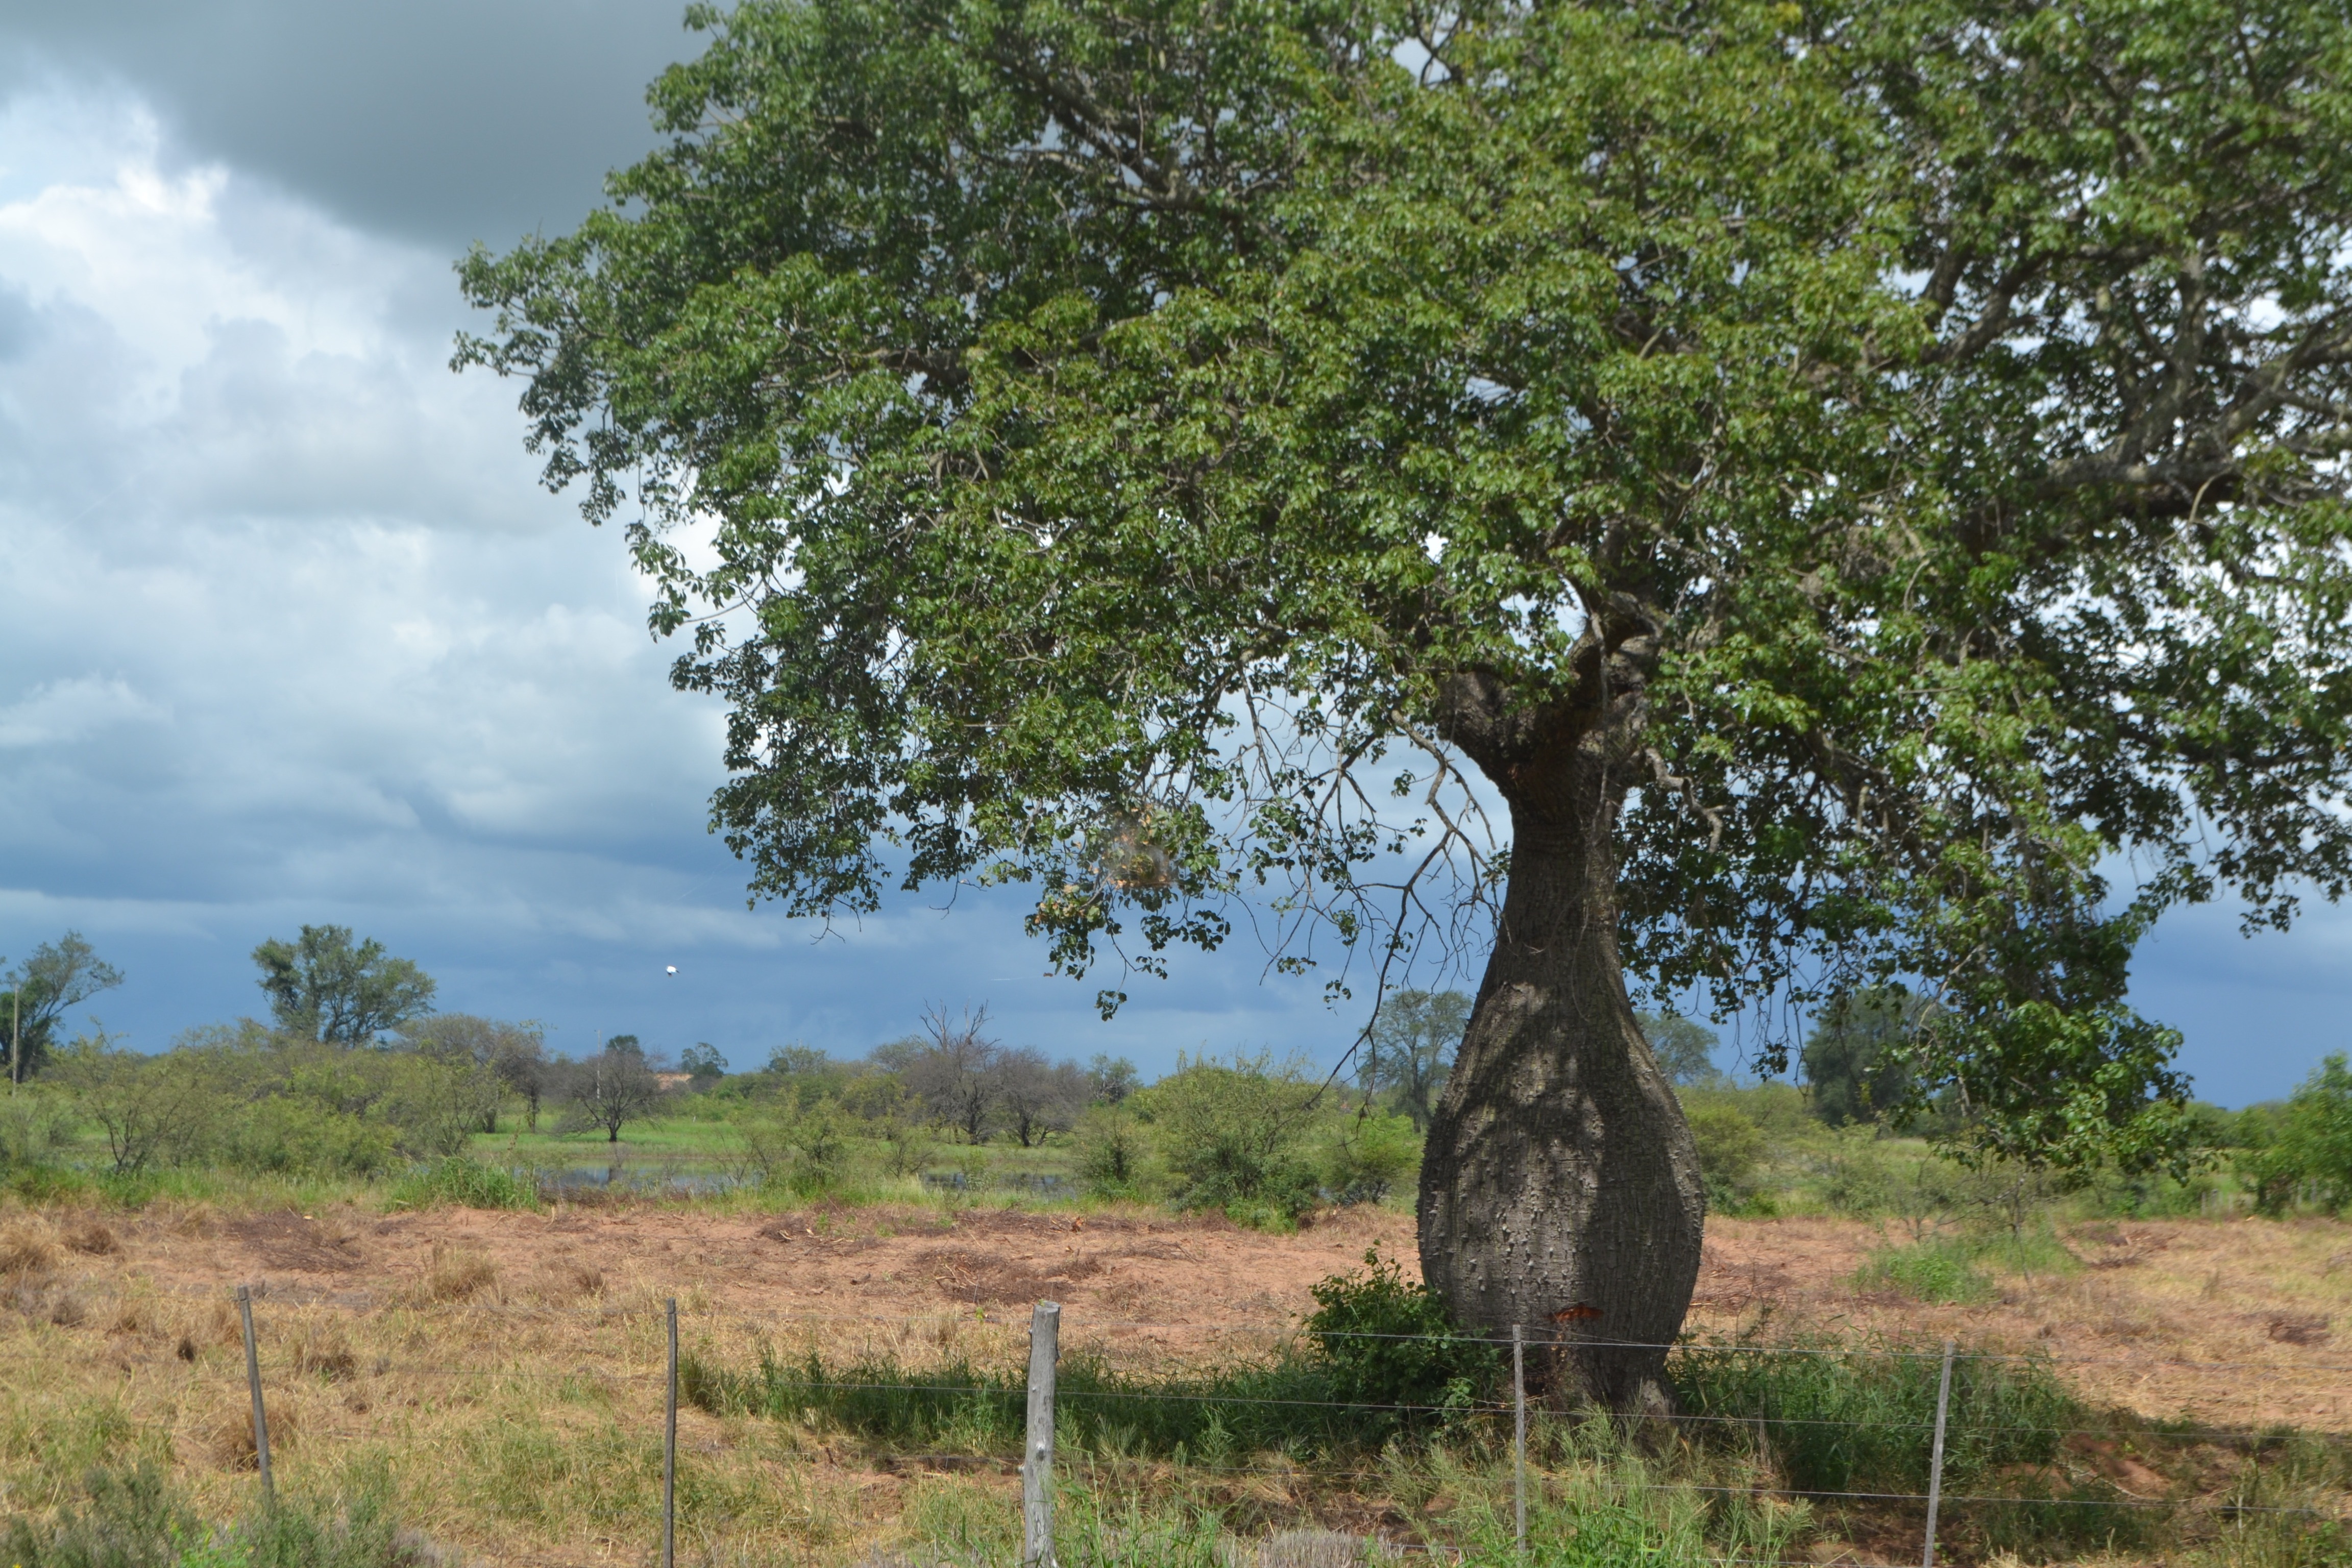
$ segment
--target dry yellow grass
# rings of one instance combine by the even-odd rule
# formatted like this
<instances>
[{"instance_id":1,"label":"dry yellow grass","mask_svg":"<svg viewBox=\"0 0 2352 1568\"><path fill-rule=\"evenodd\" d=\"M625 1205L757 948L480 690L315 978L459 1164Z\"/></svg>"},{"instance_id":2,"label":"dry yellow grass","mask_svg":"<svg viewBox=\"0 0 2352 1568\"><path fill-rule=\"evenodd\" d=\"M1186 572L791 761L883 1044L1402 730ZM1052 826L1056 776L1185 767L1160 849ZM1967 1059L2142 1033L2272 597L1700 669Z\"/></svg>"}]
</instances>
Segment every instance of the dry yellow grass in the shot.
<instances>
[{"instance_id":1,"label":"dry yellow grass","mask_svg":"<svg viewBox=\"0 0 2352 1568\"><path fill-rule=\"evenodd\" d=\"M2103 1221L2065 1226L2062 1237L2076 1261L2057 1271L1997 1275L1994 1299L1968 1306L1928 1306L1894 1295L1856 1289L1853 1277L1873 1248L1904 1239L1883 1227L1845 1220L1710 1221L1706 1268L1691 1326L1719 1332L1868 1334L2029 1351L2051 1356L2084 1397L2157 1418L2238 1426L2284 1424L2336 1434L2352 1432L2352 1227L2330 1219Z\"/></svg>"},{"instance_id":2,"label":"dry yellow grass","mask_svg":"<svg viewBox=\"0 0 2352 1568\"><path fill-rule=\"evenodd\" d=\"M20 1280L49 1271L59 1259L61 1249L57 1227L45 1217L31 1214L18 1214L0 1222L0 1277Z\"/></svg>"},{"instance_id":3,"label":"dry yellow grass","mask_svg":"<svg viewBox=\"0 0 2352 1568\"><path fill-rule=\"evenodd\" d=\"M234 1282L250 1281L280 1487L331 1487L380 1468L393 1479L403 1520L448 1548L488 1561L588 1565L644 1557L659 1495L664 1302L677 1299L685 1347L740 1366L761 1352L1011 1364L1021 1355L1026 1314L1018 1293L1045 1279L1066 1303L1066 1341L1155 1365L1263 1345L1307 1307L1307 1282L1358 1263L1369 1240L1410 1259L1408 1220L1373 1215L1284 1239L1139 1216L1129 1226L1024 1215L941 1233L930 1217L876 1212L768 1218L624 1208L594 1213L233 1215L171 1210L110 1217L115 1250L68 1252L47 1216L13 1212L0 1225L44 1283L0 1311L0 1513L55 1506L90 1464L145 1457L168 1466L215 1518L236 1512L255 1486ZM1977 1308L1928 1308L1855 1291L1852 1274L1880 1233L1843 1221L1715 1223L1698 1325L2049 1347L2078 1386L2149 1413L2352 1429L2351 1377L2323 1369L2352 1361L2352 1228L2240 1221L2116 1225L2075 1238L2084 1266L2068 1274L2000 1280L2001 1299ZM780 1421L718 1417L680 1411L681 1552L686 1562L845 1563L901 1542L946 1510L1008 1508L1018 1481L1003 1474L930 1476L878 1470L829 1436ZM2256 1372L2223 1377L2166 1367L2168 1360L2252 1361ZM85 1306L78 1322L23 1307L68 1296ZM2297 1313L2282 1339L2269 1321Z\"/></svg>"},{"instance_id":4,"label":"dry yellow grass","mask_svg":"<svg viewBox=\"0 0 2352 1568\"><path fill-rule=\"evenodd\" d=\"M486 1254L468 1248L445 1249L436 1243L433 1250L430 1268L423 1289L425 1301L445 1303L497 1299L498 1268Z\"/></svg>"}]
</instances>

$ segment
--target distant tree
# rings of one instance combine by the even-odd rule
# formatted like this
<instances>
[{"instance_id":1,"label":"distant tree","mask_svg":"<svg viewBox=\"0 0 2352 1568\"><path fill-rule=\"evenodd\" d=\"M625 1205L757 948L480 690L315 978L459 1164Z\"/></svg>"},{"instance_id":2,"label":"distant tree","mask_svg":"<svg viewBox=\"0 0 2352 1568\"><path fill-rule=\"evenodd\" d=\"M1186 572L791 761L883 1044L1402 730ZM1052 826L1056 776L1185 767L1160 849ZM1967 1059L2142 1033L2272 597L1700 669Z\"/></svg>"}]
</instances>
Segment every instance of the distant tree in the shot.
<instances>
[{"instance_id":1,"label":"distant tree","mask_svg":"<svg viewBox=\"0 0 2352 1568\"><path fill-rule=\"evenodd\" d=\"M1458 991L1433 992L1408 988L1383 999L1360 1052L1359 1081L1368 1093L1386 1093L1399 1111L1410 1118L1416 1132L1425 1132L1431 1124L1435 1099L1444 1087L1472 1010L1471 998Z\"/></svg>"},{"instance_id":2,"label":"distant tree","mask_svg":"<svg viewBox=\"0 0 2352 1568\"><path fill-rule=\"evenodd\" d=\"M303 926L296 943L271 939L256 947L251 957L263 973L258 983L269 998L275 1020L282 1030L324 1042L348 1044L373 1042L381 1034L429 1012L436 984L411 961L389 956L381 942L371 938L354 946L351 929L335 925Z\"/></svg>"},{"instance_id":3,"label":"distant tree","mask_svg":"<svg viewBox=\"0 0 2352 1568\"><path fill-rule=\"evenodd\" d=\"M487 1070L499 1088L524 1100L528 1126L535 1131L550 1070L541 1026L531 1023L507 1023L464 1014L436 1014L404 1023L395 1033L396 1044L424 1055L467 1060ZM496 1133L499 1100L488 1100L482 1120L482 1131Z\"/></svg>"},{"instance_id":4,"label":"distant tree","mask_svg":"<svg viewBox=\"0 0 2352 1568\"><path fill-rule=\"evenodd\" d=\"M716 1082L726 1076L727 1061L716 1047L707 1043L699 1042L680 1053L679 1068L689 1074L698 1088Z\"/></svg>"},{"instance_id":5,"label":"distant tree","mask_svg":"<svg viewBox=\"0 0 2352 1568\"><path fill-rule=\"evenodd\" d=\"M639 1037L633 1034L618 1034L609 1037L604 1041L602 1048L610 1051L617 1051L643 1058L645 1052Z\"/></svg>"},{"instance_id":6,"label":"distant tree","mask_svg":"<svg viewBox=\"0 0 2352 1568\"><path fill-rule=\"evenodd\" d=\"M1816 1116L1832 1126L1877 1121L1906 1103L1913 1086L1909 1047L1927 1010L1924 1003L1898 984L1866 988L1833 997L1819 1016L1803 1047L1801 1058Z\"/></svg>"},{"instance_id":7,"label":"distant tree","mask_svg":"<svg viewBox=\"0 0 2352 1568\"><path fill-rule=\"evenodd\" d=\"M1682 1016L1644 1010L1635 1013L1636 1020L1661 1069L1671 1082L1681 1088L1719 1082L1723 1076L1714 1064L1713 1052L1720 1039L1717 1032ZM1706 1167L1705 1151L1700 1151L1703 1174Z\"/></svg>"},{"instance_id":8,"label":"distant tree","mask_svg":"<svg viewBox=\"0 0 2352 1568\"><path fill-rule=\"evenodd\" d=\"M7 1040L7 1069L13 1081L24 1082L38 1073L51 1052L56 1027L67 1009L121 983L121 974L100 957L78 931L68 931L56 942L43 944L6 977L8 990L0 993L0 1037Z\"/></svg>"},{"instance_id":9,"label":"distant tree","mask_svg":"<svg viewBox=\"0 0 2352 1568\"><path fill-rule=\"evenodd\" d=\"M772 1051L762 1071L779 1077L812 1076L825 1072L833 1064L825 1053L814 1047L796 1043L778 1047Z\"/></svg>"},{"instance_id":10,"label":"distant tree","mask_svg":"<svg viewBox=\"0 0 2352 1568\"><path fill-rule=\"evenodd\" d=\"M926 1037L876 1051L877 1062L887 1050L908 1091L919 1100L933 1121L960 1131L969 1142L983 1142L996 1109L998 1091L993 1071L1003 1047L983 1034L988 1016L984 1006L952 1019L944 1007L931 1008L924 1016Z\"/></svg>"},{"instance_id":11,"label":"distant tree","mask_svg":"<svg viewBox=\"0 0 2352 1568\"><path fill-rule=\"evenodd\" d=\"M607 1131L609 1142L617 1142L620 1131L627 1121L642 1119L661 1097L662 1087L642 1052L618 1048L610 1043L599 1055L568 1065L562 1075L566 1108L563 1122L568 1129L600 1127Z\"/></svg>"},{"instance_id":12,"label":"distant tree","mask_svg":"<svg viewBox=\"0 0 2352 1568\"><path fill-rule=\"evenodd\" d=\"M1084 1071L1072 1063L1052 1063L1034 1047L1021 1047L1001 1050L987 1073L994 1091L996 1111L1024 1149L1041 1142L1048 1131L1067 1130L1088 1101L1089 1080Z\"/></svg>"},{"instance_id":13,"label":"distant tree","mask_svg":"<svg viewBox=\"0 0 2352 1568\"><path fill-rule=\"evenodd\" d=\"M1097 1052L1091 1059L1087 1071L1090 1102L1118 1106L1139 1087L1139 1071L1131 1060Z\"/></svg>"}]
</instances>

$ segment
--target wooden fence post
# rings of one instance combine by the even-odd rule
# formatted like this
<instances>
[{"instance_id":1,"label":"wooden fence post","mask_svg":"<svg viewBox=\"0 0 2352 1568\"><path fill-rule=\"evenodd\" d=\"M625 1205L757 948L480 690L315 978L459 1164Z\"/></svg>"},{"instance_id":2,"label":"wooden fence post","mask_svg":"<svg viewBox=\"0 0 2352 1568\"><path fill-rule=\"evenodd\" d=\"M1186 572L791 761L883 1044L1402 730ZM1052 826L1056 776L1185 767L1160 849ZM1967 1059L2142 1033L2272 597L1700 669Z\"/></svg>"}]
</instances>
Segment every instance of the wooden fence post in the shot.
<instances>
[{"instance_id":1,"label":"wooden fence post","mask_svg":"<svg viewBox=\"0 0 2352 1568\"><path fill-rule=\"evenodd\" d=\"M259 1476L265 1506L274 1505L274 1489L266 1413L257 1364L257 1352L249 1286L240 1284L236 1292L240 1314L251 1405L251 1420L256 1445Z\"/></svg>"},{"instance_id":2,"label":"wooden fence post","mask_svg":"<svg viewBox=\"0 0 2352 1568\"><path fill-rule=\"evenodd\" d=\"M666 1420L663 1478L661 1568L675 1568L675 1482L677 1413L677 1310L676 1298L667 1302L667 1381Z\"/></svg>"},{"instance_id":3,"label":"wooden fence post","mask_svg":"<svg viewBox=\"0 0 2352 1568\"><path fill-rule=\"evenodd\" d=\"M1933 1439L1922 1568L1934 1568L1937 1525L1940 1497L1940 1488L1955 1343L1948 1339L1944 1348Z\"/></svg>"},{"instance_id":4,"label":"wooden fence post","mask_svg":"<svg viewBox=\"0 0 2352 1568\"><path fill-rule=\"evenodd\" d=\"M1024 1568L1054 1568L1054 1531L1051 1485L1055 1427L1055 1405L1060 1305L1049 1301L1036 1303L1033 1312L1027 1398L1026 1442L1023 1469Z\"/></svg>"},{"instance_id":5,"label":"wooden fence post","mask_svg":"<svg viewBox=\"0 0 2352 1568\"><path fill-rule=\"evenodd\" d=\"M1512 1358L1515 1415L1515 1436L1514 1440L1516 1540L1518 1552L1523 1558L1528 1549L1526 1480L1526 1453L1527 1413L1524 1377L1524 1326L1514 1323L1512 1330Z\"/></svg>"}]
</instances>

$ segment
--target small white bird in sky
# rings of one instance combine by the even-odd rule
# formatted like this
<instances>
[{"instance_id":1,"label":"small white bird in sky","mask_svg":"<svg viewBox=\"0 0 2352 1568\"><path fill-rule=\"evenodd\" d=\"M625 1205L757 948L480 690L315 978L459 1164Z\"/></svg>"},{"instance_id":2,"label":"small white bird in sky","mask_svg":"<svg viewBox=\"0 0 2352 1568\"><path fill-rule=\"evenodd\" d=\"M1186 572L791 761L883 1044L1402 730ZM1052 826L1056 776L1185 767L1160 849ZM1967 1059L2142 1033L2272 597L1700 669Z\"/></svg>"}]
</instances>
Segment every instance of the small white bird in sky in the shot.
<instances>
[{"instance_id":1,"label":"small white bird in sky","mask_svg":"<svg viewBox=\"0 0 2352 1568\"><path fill-rule=\"evenodd\" d=\"M666 972L668 975L675 976L678 971L675 964L667 966Z\"/></svg>"}]
</instances>

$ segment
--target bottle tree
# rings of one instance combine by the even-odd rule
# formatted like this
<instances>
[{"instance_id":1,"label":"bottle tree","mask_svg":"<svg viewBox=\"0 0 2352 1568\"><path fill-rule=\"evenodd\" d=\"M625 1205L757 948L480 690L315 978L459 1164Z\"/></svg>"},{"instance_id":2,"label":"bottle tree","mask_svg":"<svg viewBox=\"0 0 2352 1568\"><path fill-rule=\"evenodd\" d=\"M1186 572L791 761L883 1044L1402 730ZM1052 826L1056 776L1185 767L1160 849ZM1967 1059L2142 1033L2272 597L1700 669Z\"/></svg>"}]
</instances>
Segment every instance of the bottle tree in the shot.
<instances>
[{"instance_id":1,"label":"bottle tree","mask_svg":"<svg viewBox=\"0 0 2352 1568\"><path fill-rule=\"evenodd\" d=\"M650 94L667 139L576 231L463 262L465 289L496 321L457 356L523 378L531 441L659 585L652 625L688 639L675 679L729 700L728 782L713 811L761 894L811 916L873 909L890 883L1022 883L1059 967L1160 970L1171 948L1223 941L1237 900L1258 900L1291 967L1349 950L1384 963L1449 936L1492 952L1428 1142L1420 1213L1423 1270L1467 1324L1565 1324L1567 1375L1621 1407L1652 1405L1697 1271L1704 1195L1684 1119L1637 1027L1626 984L1726 1008L1901 982L1936 1001L1909 1081L1964 1108L1972 1148L2064 1164L2160 1163L2179 1143L2175 1037L2124 1002L2132 945L2166 907L2229 894L2263 925L2345 885L2351 319L2352 48L2336 7L2282 0L1414 5L1362 0L744 0Z\"/></svg>"}]
</instances>

